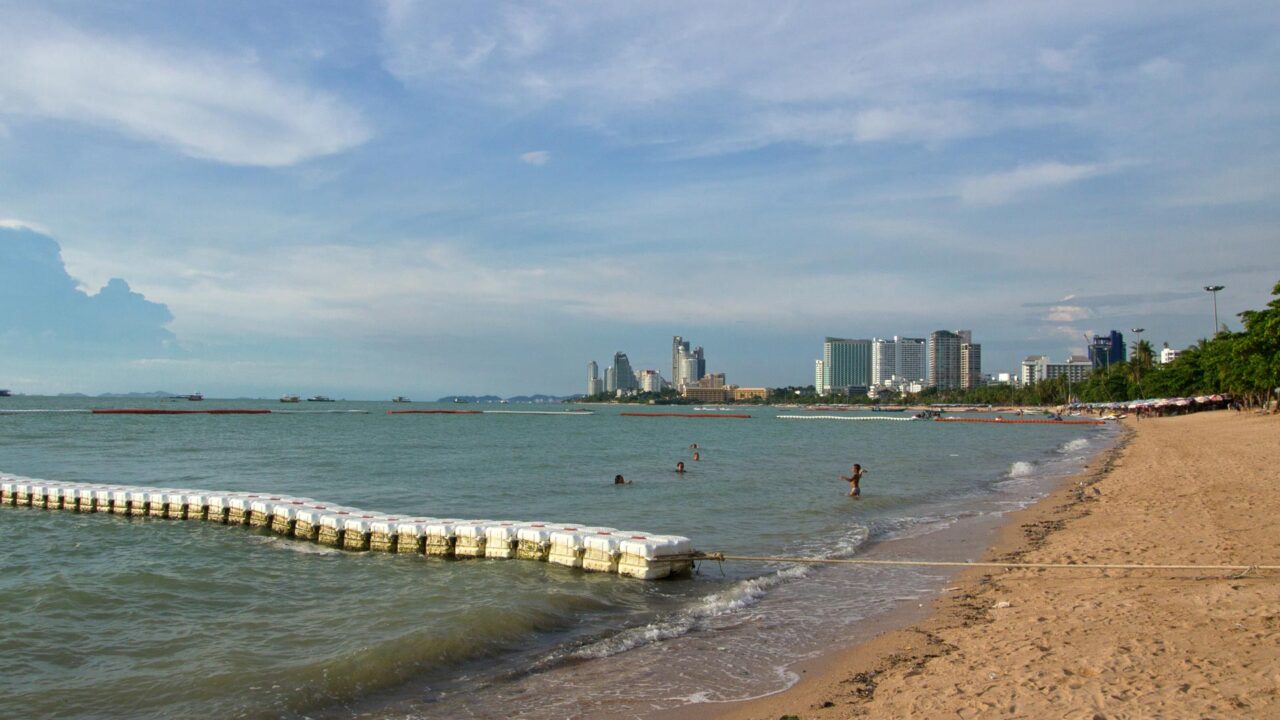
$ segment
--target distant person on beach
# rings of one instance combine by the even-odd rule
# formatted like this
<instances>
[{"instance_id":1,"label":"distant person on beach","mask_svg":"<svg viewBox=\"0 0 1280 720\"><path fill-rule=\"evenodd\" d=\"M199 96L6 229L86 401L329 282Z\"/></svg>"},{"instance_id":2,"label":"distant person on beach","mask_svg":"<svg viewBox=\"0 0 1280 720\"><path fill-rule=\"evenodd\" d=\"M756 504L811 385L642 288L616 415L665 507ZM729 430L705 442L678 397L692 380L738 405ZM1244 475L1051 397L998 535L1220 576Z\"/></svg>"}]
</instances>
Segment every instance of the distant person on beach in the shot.
<instances>
[{"instance_id":1,"label":"distant person on beach","mask_svg":"<svg viewBox=\"0 0 1280 720\"><path fill-rule=\"evenodd\" d=\"M629 481L624 480L624 477L620 474L616 474L614 480L614 484L617 485L625 484L629 484Z\"/></svg>"},{"instance_id":2,"label":"distant person on beach","mask_svg":"<svg viewBox=\"0 0 1280 720\"><path fill-rule=\"evenodd\" d=\"M679 474L685 474L685 469L683 461L677 461L675 472Z\"/></svg>"},{"instance_id":3,"label":"distant person on beach","mask_svg":"<svg viewBox=\"0 0 1280 720\"><path fill-rule=\"evenodd\" d=\"M849 482L850 486L849 497L860 497L860 481L865 471L863 469L860 464L855 464L851 467L851 477L845 477L841 476L841 480Z\"/></svg>"}]
</instances>

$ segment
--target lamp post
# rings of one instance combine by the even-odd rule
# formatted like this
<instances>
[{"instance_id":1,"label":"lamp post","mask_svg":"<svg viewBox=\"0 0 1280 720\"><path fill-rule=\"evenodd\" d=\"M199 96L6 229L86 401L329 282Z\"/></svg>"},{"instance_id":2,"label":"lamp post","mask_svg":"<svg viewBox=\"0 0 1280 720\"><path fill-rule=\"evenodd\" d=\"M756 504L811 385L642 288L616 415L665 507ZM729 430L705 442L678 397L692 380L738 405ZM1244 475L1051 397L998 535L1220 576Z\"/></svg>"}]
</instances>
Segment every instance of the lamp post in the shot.
<instances>
[{"instance_id":1,"label":"lamp post","mask_svg":"<svg viewBox=\"0 0 1280 720\"><path fill-rule=\"evenodd\" d=\"M1213 333L1211 333L1210 338L1211 339L1219 332L1218 315L1216 297L1217 293L1222 290L1225 286L1217 285L1211 285L1209 286L1204 286L1204 290L1212 294L1214 311L1214 324Z\"/></svg>"},{"instance_id":2,"label":"lamp post","mask_svg":"<svg viewBox=\"0 0 1280 720\"><path fill-rule=\"evenodd\" d=\"M1141 365L1139 361L1138 354L1141 348L1141 342L1140 337L1146 328L1135 327L1130 330L1135 336L1135 346L1133 359L1135 374L1135 379L1137 386L1139 395L1142 396L1141 385L1141 376L1140 378Z\"/></svg>"}]
</instances>

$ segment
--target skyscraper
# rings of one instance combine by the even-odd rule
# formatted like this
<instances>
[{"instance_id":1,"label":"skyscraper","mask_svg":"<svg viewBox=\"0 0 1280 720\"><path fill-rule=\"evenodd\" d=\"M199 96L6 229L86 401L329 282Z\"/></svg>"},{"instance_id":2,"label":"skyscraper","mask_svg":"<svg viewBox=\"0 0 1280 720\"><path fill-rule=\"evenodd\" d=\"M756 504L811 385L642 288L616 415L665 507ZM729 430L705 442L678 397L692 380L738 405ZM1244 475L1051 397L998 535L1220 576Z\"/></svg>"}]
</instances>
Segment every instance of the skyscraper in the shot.
<instances>
[{"instance_id":1,"label":"skyscraper","mask_svg":"<svg viewBox=\"0 0 1280 720\"><path fill-rule=\"evenodd\" d=\"M682 352L688 352L689 348L689 343L680 336L673 336L672 349L672 362L671 383L677 388L681 386L680 367L680 356Z\"/></svg>"},{"instance_id":2,"label":"skyscraper","mask_svg":"<svg viewBox=\"0 0 1280 720\"><path fill-rule=\"evenodd\" d=\"M1108 336L1093 336L1088 349L1088 356L1094 369L1104 369L1111 364L1124 362L1126 358L1126 349L1123 336L1119 331L1111 330Z\"/></svg>"},{"instance_id":3,"label":"skyscraper","mask_svg":"<svg viewBox=\"0 0 1280 720\"><path fill-rule=\"evenodd\" d=\"M815 361L815 376L814 381L815 393L818 395L825 395L829 390L825 370L825 365L823 360L819 359Z\"/></svg>"},{"instance_id":4,"label":"skyscraper","mask_svg":"<svg viewBox=\"0 0 1280 720\"><path fill-rule=\"evenodd\" d=\"M598 364L594 361L588 362L588 374L586 395L591 396L600 394L603 390L603 385L599 377L598 370Z\"/></svg>"},{"instance_id":5,"label":"skyscraper","mask_svg":"<svg viewBox=\"0 0 1280 720\"><path fill-rule=\"evenodd\" d=\"M626 354L621 352L616 352L614 356L614 379L617 390L628 391L638 389L638 382L630 365L629 360Z\"/></svg>"},{"instance_id":6,"label":"skyscraper","mask_svg":"<svg viewBox=\"0 0 1280 720\"><path fill-rule=\"evenodd\" d=\"M825 386L834 392L852 393L860 389L864 391L871 385L871 341L867 339L850 339L827 337L824 341L822 362L824 368Z\"/></svg>"},{"instance_id":7,"label":"skyscraper","mask_svg":"<svg viewBox=\"0 0 1280 720\"><path fill-rule=\"evenodd\" d=\"M604 391L610 394L615 393L617 389L615 368L612 366L605 368L604 379Z\"/></svg>"},{"instance_id":8,"label":"skyscraper","mask_svg":"<svg viewBox=\"0 0 1280 720\"><path fill-rule=\"evenodd\" d=\"M907 338L896 336L892 340L876 339L872 341L872 365L871 376L872 384L882 386L896 378L900 381L916 382L925 380L926 374L926 341L921 338Z\"/></svg>"},{"instance_id":9,"label":"skyscraper","mask_svg":"<svg viewBox=\"0 0 1280 720\"><path fill-rule=\"evenodd\" d=\"M693 350L693 356L696 362L695 367L695 375L693 380L699 380L706 376L706 364L703 347L699 346Z\"/></svg>"},{"instance_id":10,"label":"skyscraper","mask_svg":"<svg viewBox=\"0 0 1280 720\"><path fill-rule=\"evenodd\" d=\"M972 342L971 331L963 330L954 332L939 330L930 334L928 349L928 369L927 384L932 387L951 389L961 387L961 346Z\"/></svg>"},{"instance_id":11,"label":"skyscraper","mask_svg":"<svg viewBox=\"0 0 1280 720\"><path fill-rule=\"evenodd\" d=\"M961 357L960 378L962 388L969 389L981 386L981 345L973 343L962 343L960 353Z\"/></svg>"}]
</instances>

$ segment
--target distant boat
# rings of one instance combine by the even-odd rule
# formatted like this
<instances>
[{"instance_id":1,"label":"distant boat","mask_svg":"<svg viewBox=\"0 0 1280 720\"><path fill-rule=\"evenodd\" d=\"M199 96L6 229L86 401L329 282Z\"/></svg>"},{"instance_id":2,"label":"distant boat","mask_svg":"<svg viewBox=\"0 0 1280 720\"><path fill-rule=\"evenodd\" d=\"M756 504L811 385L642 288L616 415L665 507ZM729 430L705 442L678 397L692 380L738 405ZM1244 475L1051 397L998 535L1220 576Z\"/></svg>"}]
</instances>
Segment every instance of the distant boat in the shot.
<instances>
[{"instance_id":1,"label":"distant boat","mask_svg":"<svg viewBox=\"0 0 1280 720\"><path fill-rule=\"evenodd\" d=\"M905 412L906 408L904 407L893 407L873 406L871 409L872 412Z\"/></svg>"},{"instance_id":2,"label":"distant boat","mask_svg":"<svg viewBox=\"0 0 1280 720\"><path fill-rule=\"evenodd\" d=\"M306 399L310 402L334 402L333 399L323 395L317 395Z\"/></svg>"},{"instance_id":3,"label":"distant boat","mask_svg":"<svg viewBox=\"0 0 1280 720\"><path fill-rule=\"evenodd\" d=\"M412 402L410 399L404 396L398 396L393 399L392 403L393 402L398 403L407 403Z\"/></svg>"},{"instance_id":4,"label":"distant boat","mask_svg":"<svg viewBox=\"0 0 1280 720\"><path fill-rule=\"evenodd\" d=\"M0 389L0 397L11 397L12 395L11 391L7 389Z\"/></svg>"},{"instance_id":5,"label":"distant boat","mask_svg":"<svg viewBox=\"0 0 1280 720\"><path fill-rule=\"evenodd\" d=\"M297 395L293 395L287 394L280 397L280 402L285 403L297 403L301 401L301 398Z\"/></svg>"},{"instance_id":6,"label":"distant boat","mask_svg":"<svg viewBox=\"0 0 1280 720\"><path fill-rule=\"evenodd\" d=\"M204 396L200 393L195 393L191 394L171 396L169 399L177 400L200 401L204 401Z\"/></svg>"}]
</instances>

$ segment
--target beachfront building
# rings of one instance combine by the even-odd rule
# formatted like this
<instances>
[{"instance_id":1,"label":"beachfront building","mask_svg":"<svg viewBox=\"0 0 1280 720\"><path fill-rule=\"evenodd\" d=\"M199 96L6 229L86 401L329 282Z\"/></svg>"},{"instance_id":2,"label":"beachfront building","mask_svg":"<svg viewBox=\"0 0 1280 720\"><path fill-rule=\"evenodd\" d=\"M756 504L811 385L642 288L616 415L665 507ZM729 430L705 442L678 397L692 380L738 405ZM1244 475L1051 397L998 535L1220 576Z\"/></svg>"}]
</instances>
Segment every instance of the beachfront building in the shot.
<instances>
[{"instance_id":1,"label":"beachfront building","mask_svg":"<svg viewBox=\"0 0 1280 720\"><path fill-rule=\"evenodd\" d=\"M1021 383L1025 386L1065 376L1072 383L1083 382L1091 373L1093 369L1093 362L1088 356L1074 355L1070 356L1066 362L1057 363L1051 362L1048 356L1028 356L1022 363Z\"/></svg>"},{"instance_id":2,"label":"beachfront building","mask_svg":"<svg viewBox=\"0 0 1280 720\"><path fill-rule=\"evenodd\" d=\"M865 394L871 384L871 340L828 337L824 339L823 354L823 394L834 393L848 395Z\"/></svg>"},{"instance_id":3,"label":"beachfront building","mask_svg":"<svg viewBox=\"0 0 1280 720\"><path fill-rule=\"evenodd\" d=\"M820 396L826 394L825 385L825 365L823 360L819 359L815 361L815 368L814 383L815 393Z\"/></svg>"},{"instance_id":4,"label":"beachfront building","mask_svg":"<svg viewBox=\"0 0 1280 720\"><path fill-rule=\"evenodd\" d=\"M1164 343L1159 355L1159 360L1160 364L1167 364L1173 362L1180 354L1180 352L1170 348L1167 342Z\"/></svg>"},{"instance_id":5,"label":"beachfront building","mask_svg":"<svg viewBox=\"0 0 1280 720\"><path fill-rule=\"evenodd\" d=\"M1126 358L1126 350L1123 334L1113 329L1107 336L1094 335L1091 339L1088 349L1088 357L1094 369L1103 369L1112 364L1124 362Z\"/></svg>"},{"instance_id":6,"label":"beachfront building","mask_svg":"<svg viewBox=\"0 0 1280 720\"><path fill-rule=\"evenodd\" d=\"M588 397L601 394L604 390L604 382L599 378L598 366L595 361L588 362L588 373L586 394Z\"/></svg>"},{"instance_id":7,"label":"beachfront building","mask_svg":"<svg viewBox=\"0 0 1280 720\"><path fill-rule=\"evenodd\" d=\"M706 375L706 363L704 349L700 346L690 350L690 343L679 336L673 336L672 349L672 376L671 384L678 388L695 383Z\"/></svg>"},{"instance_id":8,"label":"beachfront building","mask_svg":"<svg viewBox=\"0 0 1280 720\"><path fill-rule=\"evenodd\" d=\"M768 400L768 388L762 387L741 387L731 386L732 396L733 400L737 401L758 399L763 400Z\"/></svg>"},{"instance_id":9,"label":"beachfront building","mask_svg":"<svg viewBox=\"0 0 1280 720\"><path fill-rule=\"evenodd\" d=\"M962 387L961 365L962 345L972 344L971 330L950 331L938 330L930 334L928 348L927 386L943 389L950 389Z\"/></svg>"},{"instance_id":10,"label":"beachfront building","mask_svg":"<svg viewBox=\"0 0 1280 720\"><path fill-rule=\"evenodd\" d=\"M639 391L647 393L660 393L666 384L661 375L655 370L642 370L636 372Z\"/></svg>"},{"instance_id":11,"label":"beachfront building","mask_svg":"<svg viewBox=\"0 0 1280 720\"><path fill-rule=\"evenodd\" d=\"M708 402L717 403L726 402L731 396L731 392L729 388L723 387L712 388L708 387L686 386L681 391L681 397L701 402Z\"/></svg>"},{"instance_id":12,"label":"beachfront building","mask_svg":"<svg viewBox=\"0 0 1280 720\"><path fill-rule=\"evenodd\" d=\"M907 338L896 336L889 340L876 338L872 340L872 359L871 376L872 384L878 386L893 386L901 384L901 381L923 381L926 377L926 352L927 344L924 338Z\"/></svg>"},{"instance_id":13,"label":"beachfront building","mask_svg":"<svg viewBox=\"0 0 1280 720\"><path fill-rule=\"evenodd\" d=\"M960 354L961 365L960 370L961 387L967 389L978 387L982 384L981 363L981 345L973 343L962 343Z\"/></svg>"},{"instance_id":14,"label":"beachfront building","mask_svg":"<svg viewBox=\"0 0 1280 720\"><path fill-rule=\"evenodd\" d=\"M616 390L626 392L638 389L638 384L634 373L630 365L629 360L626 354L622 352L618 352L614 354L613 376Z\"/></svg>"}]
</instances>

